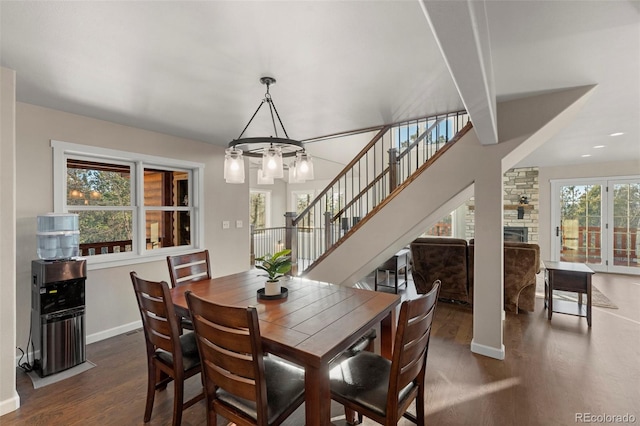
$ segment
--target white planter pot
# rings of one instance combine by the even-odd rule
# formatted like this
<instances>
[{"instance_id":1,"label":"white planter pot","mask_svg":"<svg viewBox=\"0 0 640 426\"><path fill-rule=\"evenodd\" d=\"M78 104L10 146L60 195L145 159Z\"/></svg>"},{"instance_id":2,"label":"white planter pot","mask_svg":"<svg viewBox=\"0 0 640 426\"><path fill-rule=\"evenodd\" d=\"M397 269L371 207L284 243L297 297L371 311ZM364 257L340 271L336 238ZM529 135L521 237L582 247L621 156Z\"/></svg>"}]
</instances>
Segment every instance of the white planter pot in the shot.
<instances>
[{"instance_id":1,"label":"white planter pot","mask_svg":"<svg viewBox=\"0 0 640 426\"><path fill-rule=\"evenodd\" d=\"M279 295L281 292L281 286L279 281L266 281L265 286L265 294L266 296L270 296Z\"/></svg>"}]
</instances>

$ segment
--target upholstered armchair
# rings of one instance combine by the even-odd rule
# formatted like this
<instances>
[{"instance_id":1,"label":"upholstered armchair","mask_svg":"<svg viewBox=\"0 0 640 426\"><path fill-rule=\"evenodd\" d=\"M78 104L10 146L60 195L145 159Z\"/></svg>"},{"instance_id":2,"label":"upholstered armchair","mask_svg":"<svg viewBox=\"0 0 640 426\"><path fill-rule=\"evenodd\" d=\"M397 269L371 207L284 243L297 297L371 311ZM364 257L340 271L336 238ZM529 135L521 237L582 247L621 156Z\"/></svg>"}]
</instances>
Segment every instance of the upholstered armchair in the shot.
<instances>
[{"instance_id":1,"label":"upholstered armchair","mask_svg":"<svg viewBox=\"0 0 640 426\"><path fill-rule=\"evenodd\" d=\"M468 251L466 239L431 237L423 237L415 240L410 244L412 257L412 275L416 289L419 294L425 294L430 291L434 281L440 280L442 284L439 295L439 299L453 300L463 302L469 302L468 281Z\"/></svg>"},{"instance_id":2,"label":"upholstered armchair","mask_svg":"<svg viewBox=\"0 0 640 426\"><path fill-rule=\"evenodd\" d=\"M538 244L530 243L510 242L504 241L504 307L506 311L518 313L521 310L532 312L535 310L535 302L536 274L540 272L540 249ZM473 287L474 279L473 275L474 261L474 240L469 241L469 285L470 303L473 303Z\"/></svg>"}]
</instances>

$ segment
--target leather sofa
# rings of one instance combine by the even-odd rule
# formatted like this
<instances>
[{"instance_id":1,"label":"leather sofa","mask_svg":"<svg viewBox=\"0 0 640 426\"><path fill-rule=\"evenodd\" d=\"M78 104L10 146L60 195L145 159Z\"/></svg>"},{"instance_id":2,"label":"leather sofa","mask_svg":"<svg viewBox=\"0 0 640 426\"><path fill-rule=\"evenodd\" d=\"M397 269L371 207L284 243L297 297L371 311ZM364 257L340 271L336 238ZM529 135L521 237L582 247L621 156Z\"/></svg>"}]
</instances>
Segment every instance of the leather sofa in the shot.
<instances>
[{"instance_id":1,"label":"leather sofa","mask_svg":"<svg viewBox=\"0 0 640 426\"><path fill-rule=\"evenodd\" d=\"M442 281L439 299L473 304L474 240L467 243L465 239L434 237L423 237L415 240L410 244L412 255L412 273L417 292L422 294L428 292L433 282L438 278ZM535 298L536 274L540 272L540 264L539 245L531 243L504 242L504 307L506 311L517 312L521 310L533 312L535 308Z\"/></svg>"},{"instance_id":2,"label":"leather sofa","mask_svg":"<svg viewBox=\"0 0 640 426\"><path fill-rule=\"evenodd\" d=\"M429 292L435 280L440 279L442 283L439 295L439 299L465 302L469 302L468 283L468 245L465 239L434 237L417 238L410 244L412 260L412 274L417 293L424 294Z\"/></svg>"}]
</instances>

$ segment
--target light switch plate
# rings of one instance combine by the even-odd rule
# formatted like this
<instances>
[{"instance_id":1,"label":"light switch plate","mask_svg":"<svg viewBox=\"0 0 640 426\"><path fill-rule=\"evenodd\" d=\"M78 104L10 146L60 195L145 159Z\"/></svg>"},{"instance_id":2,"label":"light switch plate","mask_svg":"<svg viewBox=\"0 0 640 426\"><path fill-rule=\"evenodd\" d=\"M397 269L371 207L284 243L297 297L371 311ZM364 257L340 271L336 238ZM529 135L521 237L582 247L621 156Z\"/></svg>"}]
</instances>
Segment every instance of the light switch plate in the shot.
<instances>
[{"instance_id":1,"label":"light switch plate","mask_svg":"<svg viewBox=\"0 0 640 426\"><path fill-rule=\"evenodd\" d=\"M236 228L242 228L243 226L243 221L241 220L237 220L236 223Z\"/></svg>"},{"instance_id":2,"label":"light switch plate","mask_svg":"<svg viewBox=\"0 0 640 426\"><path fill-rule=\"evenodd\" d=\"M229 229L230 227L230 222L228 221L223 221L222 224L222 228L225 229Z\"/></svg>"}]
</instances>

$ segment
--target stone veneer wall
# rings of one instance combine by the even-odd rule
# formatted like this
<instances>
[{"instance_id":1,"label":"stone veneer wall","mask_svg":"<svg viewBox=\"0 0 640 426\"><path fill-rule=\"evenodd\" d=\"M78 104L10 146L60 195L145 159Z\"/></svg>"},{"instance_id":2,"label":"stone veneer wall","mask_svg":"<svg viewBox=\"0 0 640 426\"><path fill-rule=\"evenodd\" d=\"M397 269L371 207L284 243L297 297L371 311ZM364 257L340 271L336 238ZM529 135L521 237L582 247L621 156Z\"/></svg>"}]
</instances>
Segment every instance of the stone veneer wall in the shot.
<instances>
[{"instance_id":1,"label":"stone veneer wall","mask_svg":"<svg viewBox=\"0 0 640 426\"><path fill-rule=\"evenodd\" d=\"M521 195L527 195L531 209L525 209L523 219L517 219L517 209L510 210L504 209L504 226L523 227L528 227L528 242L538 243L539 239L539 192L538 171L537 167L510 169L503 175L504 204L506 206L510 205L517 206ZM466 204L465 238L468 240L474 237L474 232L475 226L474 219L474 200L472 197Z\"/></svg>"}]
</instances>

